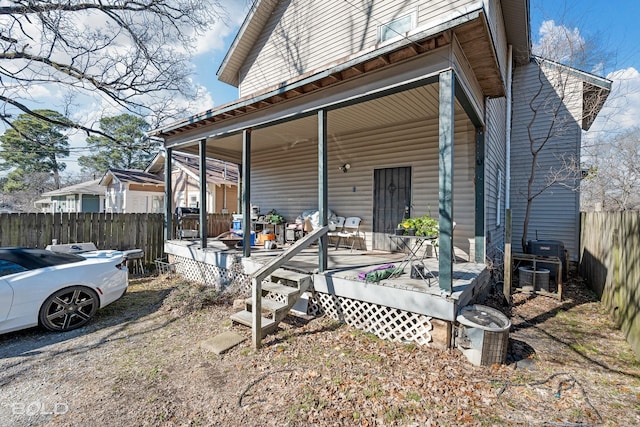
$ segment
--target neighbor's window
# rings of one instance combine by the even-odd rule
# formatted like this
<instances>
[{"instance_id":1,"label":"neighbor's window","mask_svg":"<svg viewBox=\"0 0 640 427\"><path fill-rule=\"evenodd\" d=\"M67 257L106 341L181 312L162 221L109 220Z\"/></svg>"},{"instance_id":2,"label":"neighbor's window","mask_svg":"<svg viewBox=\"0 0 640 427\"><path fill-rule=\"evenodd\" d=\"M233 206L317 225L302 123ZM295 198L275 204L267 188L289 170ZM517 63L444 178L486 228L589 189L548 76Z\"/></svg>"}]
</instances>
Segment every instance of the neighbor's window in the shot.
<instances>
[{"instance_id":1,"label":"neighbor's window","mask_svg":"<svg viewBox=\"0 0 640 427\"><path fill-rule=\"evenodd\" d=\"M383 42L404 35L415 28L417 19L415 12L398 18L386 24L381 25L379 28L379 42Z\"/></svg>"},{"instance_id":2,"label":"neighbor's window","mask_svg":"<svg viewBox=\"0 0 640 427\"><path fill-rule=\"evenodd\" d=\"M151 204L152 202L151 211L153 213L162 213L164 208L164 197L162 196L152 196Z\"/></svg>"}]
</instances>

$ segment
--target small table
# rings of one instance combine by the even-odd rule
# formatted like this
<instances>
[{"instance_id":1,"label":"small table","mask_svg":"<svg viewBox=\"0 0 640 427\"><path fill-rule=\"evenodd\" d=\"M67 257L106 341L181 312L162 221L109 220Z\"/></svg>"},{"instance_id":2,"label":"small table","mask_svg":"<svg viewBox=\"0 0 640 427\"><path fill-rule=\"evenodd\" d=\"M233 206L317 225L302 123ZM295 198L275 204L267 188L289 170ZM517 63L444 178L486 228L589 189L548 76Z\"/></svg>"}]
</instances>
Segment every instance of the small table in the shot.
<instances>
[{"instance_id":1,"label":"small table","mask_svg":"<svg viewBox=\"0 0 640 427\"><path fill-rule=\"evenodd\" d=\"M285 237L284 234L284 224L274 224L269 222L261 221L254 221L254 230L256 234L262 231L267 230L271 231L272 230L278 244L284 244Z\"/></svg>"},{"instance_id":2,"label":"small table","mask_svg":"<svg viewBox=\"0 0 640 427\"><path fill-rule=\"evenodd\" d=\"M425 264L424 259L427 252L423 252L421 256L419 253L426 241L431 241L437 238L436 236L418 236L402 235L388 234L389 238L394 241L399 248L405 248L407 251L406 255L397 270L402 273L406 267L410 265L410 274L414 274L425 281L430 285L430 282L433 277L437 282L437 278Z\"/></svg>"}]
</instances>

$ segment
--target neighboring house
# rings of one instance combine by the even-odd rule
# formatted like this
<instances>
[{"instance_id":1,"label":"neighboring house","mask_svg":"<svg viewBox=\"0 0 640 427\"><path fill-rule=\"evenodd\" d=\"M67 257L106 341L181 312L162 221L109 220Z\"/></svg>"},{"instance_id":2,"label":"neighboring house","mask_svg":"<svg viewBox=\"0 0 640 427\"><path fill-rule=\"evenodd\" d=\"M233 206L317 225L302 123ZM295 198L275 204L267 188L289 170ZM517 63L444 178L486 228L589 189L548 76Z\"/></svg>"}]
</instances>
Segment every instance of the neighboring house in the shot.
<instances>
[{"instance_id":1,"label":"neighboring house","mask_svg":"<svg viewBox=\"0 0 640 427\"><path fill-rule=\"evenodd\" d=\"M118 213L159 213L163 212L164 206L164 177L152 174L139 170L131 170L109 169L100 181L102 188L106 187L105 194L105 212Z\"/></svg>"},{"instance_id":2,"label":"neighboring house","mask_svg":"<svg viewBox=\"0 0 640 427\"><path fill-rule=\"evenodd\" d=\"M104 207L104 187L100 187L100 180L98 179L73 185L56 190L43 193L40 199L34 202L36 208L40 209L42 213L59 213L63 212L67 213L80 212L102 212Z\"/></svg>"},{"instance_id":3,"label":"neighboring house","mask_svg":"<svg viewBox=\"0 0 640 427\"><path fill-rule=\"evenodd\" d=\"M341 216L360 216L368 250L387 251L393 248L389 236L403 217L429 213L439 219L438 295L423 294L419 298L396 287L390 295L383 285L363 287L357 282L328 271L326 247L319 245L317 272L312 272L316 293L331 295L333 303L357 300L364 306L401 309L450 323L444 342L449 340L458 309L476 296L481 286L471 279L457 287L451 255L453 251L482 268L501 263L505 242L505 208L514 209L514 244L519 245L517 223L523 210L522 186L526 184L526 145L527 123L534 117L533 133L542 132L557 118L542 114L534 116L525 109L542 81L542 92L553 94L552 75L538 72L545 61L531 61L528 0L376 1L367 3L332 0L317 2L302 0L256 0L218 70L219 80L238 87L240 99L153 131L153 135L164 139L165 148L233 162L243 167L243 211L248 217L250 203L265 210L275 209L290 221L309 208L329 209ZM561 103L563 120L570 119L569 131L541 161L546 165L563 152L580 153L580 128L588 130L612 85L608 80L572 69L571 97L557 95L552 101ZM535 213L534 229L540 236L565 240L574 259L577 255L577 205L573 194L569 201L554 188ZM227 268L221 260L206 261L208 256L167 244L164 251L178 256L182 267L189 265L186 258ZM333 311L344 314L345 306ZM251 256L246 247L244 261Z\"/></svg>"},{"instance_id":4,"label":"neighboring house","mask_svg":"<svg viewBox=\"0 0 640 427\"><path fill-rule=\"evenodd\" d=\"M208 213L228 213L238 210L238 169L237 165L210 158L206 160L207 199L206 204ZM172 157L172 174L173 206L200 207L200 192L199 157L192 154L173 152ZM145 171L163 177L165 165L165 153L161 151L152 161Z\"/></svg>"}]
</instances>

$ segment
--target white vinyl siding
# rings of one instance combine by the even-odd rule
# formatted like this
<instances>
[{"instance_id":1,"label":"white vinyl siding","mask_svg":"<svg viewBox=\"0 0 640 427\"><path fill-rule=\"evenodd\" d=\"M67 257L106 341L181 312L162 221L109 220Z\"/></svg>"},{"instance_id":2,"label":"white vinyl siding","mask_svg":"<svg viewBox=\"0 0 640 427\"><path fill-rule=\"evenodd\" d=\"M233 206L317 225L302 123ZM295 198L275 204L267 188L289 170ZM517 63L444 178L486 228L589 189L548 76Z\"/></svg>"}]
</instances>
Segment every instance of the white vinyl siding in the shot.
<instances>
[{"instance_id":1,"label":"white vinyl siding","mask_svg":"<svg viewBox=\"0 0 640 427\"><path fill-rule=\"evenodd\" d=\"M417 13L417 30L429 28L482 7L482 1L472 0L441 0L437 1L409 0L401 3L393 0L382 0L374 2L369 10L359 2L346 2L342 0L293 0L289 2L280 2L275 8L263 31L239 71L240 97L270 88L306 73L320 71L354 56L374 49L378 40L379 27L399 17L413 13Z\"/></svg>"},{"instance_id":2,"label":"white vinyl siding","mask_svg":"<svg viewBox=\"0 0 640 427\"><path fill-rule=\"evenodd\" d=\"M331 120L338 120L340 110L329 112L328 119L329 144L328 174L329 209L341 216L358 216L363 219L362 226L366 233L369 249L372 241L371 233L373 210L373 179L374 169L411 166L412 170L412 216L428 213L438 217L438 121L437 117L343 135L336 135L331 132ZM302 211L318 207L318 182L317 141L311 140L284 147L279 151L257 151L252 155L251 178L251 203L260 206L263 213L275 209L289 221L294 220ZM454 174L454 220L457 224L454 234L454 245L469 255L470 241L474 237L475 205L474 168L475 160L475 131L465 115L457 114L454 148L455 167ZM339 167L347 162L352 166L346 174Z\"/></svg>"},{"instance_id":3,"label":"white vinyl siding","mask_svg":"<svg viewBox=\"0 0 640 427\"><path fill-rule=\"evenodd\" d=\"M498 202L502 199L503 207L505 194L504 179L502 188L498 188L498 172L506 170L506 98L486 99L486 122L487 130L485 136L485 185L485 215L486 257L497 261L501 260L504 248L504 211L500 209ZM503 215L499 220L498 215Z\"/></svg>"},{"instance_id":4,"label":"white vinyl siding","mask_svg":"<svg viewBox=\"0 0 640 427\"><path fill-rule=\"evenodd\" d=\"M580 123L582 90L579 80L567 74L563 75L564 80L562 95L555 91L550 82L554 82L555 71L531 63L526 66L516 68L514 75L514 100L512 141L511 184L511 199L513 228L512 241L514 252L522 251L521 242L526 205L527 184L530 174L532 158L528 135L529 124L532 116L529 101L538 90L542 80L543 84L542 95L546 98L544 106L538 107L538 117L530 129L538 142L548 133L552 118L562 127L549 141L538 157L534 188L539 189L546 184L553 171L562 168L562 157L574 156L579 159L581 134ZM577 259L579 222L579 196L577 179L554 184L533 201L527 240L541 239L562 241L572 260ZM567 107L560 109L558 114L547 113L562 100ZM545 75L539 75L539 70L544 71Z\"/></svg>"}]
</instances>

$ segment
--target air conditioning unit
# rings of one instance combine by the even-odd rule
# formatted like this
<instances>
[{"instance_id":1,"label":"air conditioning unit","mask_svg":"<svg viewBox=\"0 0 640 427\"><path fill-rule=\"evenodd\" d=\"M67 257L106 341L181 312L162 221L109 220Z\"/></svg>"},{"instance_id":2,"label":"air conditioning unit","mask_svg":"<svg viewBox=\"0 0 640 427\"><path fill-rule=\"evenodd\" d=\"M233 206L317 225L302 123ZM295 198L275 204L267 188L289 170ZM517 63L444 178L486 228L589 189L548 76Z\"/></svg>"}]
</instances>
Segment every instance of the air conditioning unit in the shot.
<instances>
[{"instance_id":1,"label":"air conditioning unit","mask_svg":"<svg viewBox=\"0 0 640 427\"><path fill-rule=\"evenodd\" d=\"M567 258L563 242L555 240L529 240L527 243L527 253L533 255L551 257L556 257L560 259L562 264L563 280L566 280L568 271ZM554 263L537 262L535 266L539 269L547 269L550 273L550 277L555 279L557 282L557 274L558 266Z\"/></svg>"}]
</instances>

